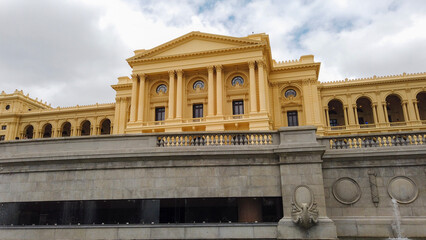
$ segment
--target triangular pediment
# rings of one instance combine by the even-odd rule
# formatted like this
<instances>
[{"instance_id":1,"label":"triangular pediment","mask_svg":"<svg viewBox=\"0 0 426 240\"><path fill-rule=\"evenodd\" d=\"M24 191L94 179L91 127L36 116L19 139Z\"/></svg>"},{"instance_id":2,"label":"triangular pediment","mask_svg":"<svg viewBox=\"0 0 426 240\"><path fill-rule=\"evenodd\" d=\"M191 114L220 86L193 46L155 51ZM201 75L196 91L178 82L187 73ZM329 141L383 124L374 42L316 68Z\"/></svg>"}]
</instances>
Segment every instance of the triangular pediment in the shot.
<instances>
[{"instance_id":1,"label":"triangular pediment","mask_svg":"<svg viewBox=\"0 0 426 240\"><path fill-rule=\"evenodd\" d=\"M149 50L139 52L135 56L128 59L129 63L134 61L147 59L158 58L169 56L173 56L190 54L195 53L229 49L233 49L246 46L263 44L261 40L257 40L246 38L240 38L197 32L192 32L185 35L163 44Z\"/></svg>"}]
</instances>

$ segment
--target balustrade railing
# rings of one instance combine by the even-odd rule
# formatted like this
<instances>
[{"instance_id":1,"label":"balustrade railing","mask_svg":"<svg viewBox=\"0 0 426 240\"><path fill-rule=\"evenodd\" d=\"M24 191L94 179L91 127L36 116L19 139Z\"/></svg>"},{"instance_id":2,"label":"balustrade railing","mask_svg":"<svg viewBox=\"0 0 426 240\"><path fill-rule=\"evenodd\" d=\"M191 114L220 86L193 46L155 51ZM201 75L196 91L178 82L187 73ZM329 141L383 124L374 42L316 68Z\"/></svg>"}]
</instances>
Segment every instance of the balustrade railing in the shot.
<instances>
[{"instance_id":1,"label":"balustrade railing","mask_svg":"<svg viewBox=\"0 0 426 240\"><path fill-rule=\"evenodd\" d=\"M333 131L336 130L345 130L346 128L346 126L332 126L328 128Z\"/></svg>"},{"instance_id":2,"label":"balustrade railing","mask_svg":"<svg viewBox=\"0 0 426 240\"><path fill-rule=\"evenodd\" d=\"M165 121L146 121L148 122L144 122L143 121L142 126L160 126L165 125Z\"/></svg>"},{"instance_id":3,"label":"balustrade railing","mask_svg":"<svg viewBox=\"0 0 426 240\"><path fill-rule=\"evenodd\" d=\"M195 146L223 146L230 145L228 146L237 145L270 145L274 144L273 139L273 133L269 132L240 132L236 133L228 132L230 133L223 132L225 133L179 133L175 134L163 135L157 137L157 147L172 147Z\"/></svg>"},{"instance_id":4,"label":"balustrade railing","mask_svg":"<svg viewBox=\"0 0 426 240\"><path fill-rule=\"evenodd\" d=\"M359 124L360 128L374 128L377 126L374 124Z\"/></svg>"},{"instance_id":5,"label":"balustrade railing","mask_svg":"<svg viewBox=\"0 0 426 240\"><path fill-rule=\"evenodd\" d=\"M406 124L406 122L391 122L389 123L391 127L394 126L405 126Z\"/></svg>"},{"instance_id":6,"label":"balustrade railing","mask_svg":"<svg viewBox=\"0 0 426 240\"><path fill-rule=\"evenodd\" d=\"M329 143L330 149L342 149L361 148L384 147L404 146L411 145L426 145L426 132L412 132L410 133L391 133L387 134L367 135L341 136L329 138Z\"/></svg>"}]
</instances>

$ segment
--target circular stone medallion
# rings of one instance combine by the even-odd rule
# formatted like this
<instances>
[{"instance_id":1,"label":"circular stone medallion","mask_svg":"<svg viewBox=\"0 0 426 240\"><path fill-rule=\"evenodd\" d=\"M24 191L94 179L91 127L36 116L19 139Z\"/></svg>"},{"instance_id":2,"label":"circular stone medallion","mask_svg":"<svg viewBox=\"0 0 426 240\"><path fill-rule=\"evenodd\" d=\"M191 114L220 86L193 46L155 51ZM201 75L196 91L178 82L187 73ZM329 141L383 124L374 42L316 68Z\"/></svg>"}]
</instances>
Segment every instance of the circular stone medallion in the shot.
<instances>
[{"instance_id":1,"label":"circular stone medallion","mask_svg":"<svg viewBox=\"0 0 426 240\"><path fill-rule=\"evenodd\" d=\"M299 185L294 191L294 201L297 206L301 208L303 203L307 204L308 207L311 207L313 203L313 194L311 190L308 186L304 185Z\"/></svg>"},{"instance_id":2,"label":"circular stone medallion","mask_svg":"<svg viewBox=\"0 0 426 240\"><path fill-rule=\"evenodd\" d=\"M403 176L398 176L391 179L388 185L388 193L390 197L394 199L399 203L407 204L412 202L417 198L418 194L418 189L414 181L411 179L407 177Z\"/></svg>"},{"instance_id":3,"label":"circular stone medallion","mask_svg":"<svg viewBox=\"0 0 426 240\"><path fill-rule=\"evenodd\" d=\"M360 198L361 196L361 192L360 188L358 184L355 180L352 179L347 177L344 177L339 179L333 184L332 191L333 195L337 201L338 201L344 204L353 204L357 202Z\"/></svg>"}]
</instances>

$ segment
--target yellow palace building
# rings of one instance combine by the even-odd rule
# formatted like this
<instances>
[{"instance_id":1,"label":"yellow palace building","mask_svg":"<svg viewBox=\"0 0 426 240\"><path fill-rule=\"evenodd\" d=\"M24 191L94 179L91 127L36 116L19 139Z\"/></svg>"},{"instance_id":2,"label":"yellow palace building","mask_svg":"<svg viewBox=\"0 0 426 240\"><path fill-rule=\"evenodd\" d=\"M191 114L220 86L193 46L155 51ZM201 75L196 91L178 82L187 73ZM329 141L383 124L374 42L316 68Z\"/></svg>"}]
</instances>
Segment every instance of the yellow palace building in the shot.
<instances>
[{"instance_id":1,"label":"yellow palace building","mask_svg":"<svg viewBox=\"0 0 426 240\"><path fill-rule=\"evenodd\" d=\"M320 63L315 61L312 55L301 56L298 60L278 62L272 59L269 38L267 34L255 34L244 37L234 37L196 32L192 32L148 50L136 50L134 55L126 60L133 70L130 77L118 77L118 83L112 86L116 93L115 103L100 104L62 108L54 108L17 90L12 93L1 92L0 97L0 140L5 141L26 139L68 137L91 135L202 131L275 130L281 127L311 125L317 127L317 135L343 135L365 133L426 130L426 73L407 74L328 82L319 82Z\"/></svg>"}]
</instances>

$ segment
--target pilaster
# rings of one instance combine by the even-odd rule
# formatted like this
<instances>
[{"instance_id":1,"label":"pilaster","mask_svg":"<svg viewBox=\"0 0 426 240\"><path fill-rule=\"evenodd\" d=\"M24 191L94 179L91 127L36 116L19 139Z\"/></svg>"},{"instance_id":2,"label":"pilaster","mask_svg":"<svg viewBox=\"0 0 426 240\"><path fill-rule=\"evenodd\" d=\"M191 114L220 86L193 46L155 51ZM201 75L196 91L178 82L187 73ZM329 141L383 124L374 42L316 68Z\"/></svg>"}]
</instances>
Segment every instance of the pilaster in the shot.
<instances>
[{"instance_id":1,"label":"pilaster","mask_svg":"<svg viewBox=\"0 0 426 240\"><path fill-rule=\"evenodd\" d=\"M251 62L248 62L249 67L249 71L250 97L250 114L258 112L257 111L257 101L256 92L257 92L255 76L255 62L253 61L249 61Z\"/></svg>"},{"instance_id":2,"label":"pilaster","mask_svg":"<svg viewBox=\"0 0 426 240\"><path fill-rule=\"evenodd\" d=\"M138 76L135 74L133 74L132 77L132 88L131 103L130 116L130 120L131 122L135 122L136 121L137 111L138 93Z\"/></svg>"},{"instance_id":3,"label":"pilaster","mask_svg":"<svg viewBox=\"0 0 426 240\"><path fill-rule=\"evenodd\" d=\"M175 108L174 110L175 104L175 72L173 71L169 71L169 97L168 102L169 100L168 107L169 112L168 115L168 119L174 119L175 114Z\"/></svg>"},{"instance_id":4,"label":"pilaster","mask_svg":"<svg viewBox=\"0 0 426 240\"><path fill-rule=\"evenodd\" d=\"M182 107L183 97L183 71L180 69L179 69L175 72L177 72L177 78L176 103L176 119L182 119L182 111L183 105Z\"/></svg>"},{"instance_id":5,"label":"pilaster","mask_svg":"<svg viewBox=\"0 0 426 240\"><path fill-rule=\"evenodd\" d=\"M218 117L222 117L223 115L223 76L222 78L223 71L222 73L223 68L222 65L217 65L216 67L215 65L216 71L216 104L217 110L216 114Z\"/></svg>"},{"instance_id":6,"label":"pilaster","mask_svg":"<svg viewBox=\"0 0 426 240\"><path fill-rule=\"evenodd\" d=\"M266 113L266 92L265 83L264 66L264 62L262 61L257 61L258 70L259 88L259 98L260 112L262 113Z\"/></svg>"},{"instance_id":7,"label":"pilaster","mask_svg":"<svg viewBox=\"0 0 426 240\"><path fill-rule=\"evenodd\" d=\"M119 124L120 108L120 101L121 101L119 97L116 97L115 102L116 100L115 107L114 120L113 124L114 126L112 134L118 134ZM70 136L72 136L72 132L74 132L71 130Z\"/></svg>"},{"instance_id":8,"label":"pilaster","mask_svg":"<svg viewBox=\"0 0 426 240\"><path fill-rule=\"evenodd\" d=\"M207 117L212 117L214 114L214 82L213 73L214 69L212 65L207 68L208 72L208 110Z\"/></svg>"},{"instance_id":9,"label":"pilaster","mask_svg":"<svg viewBox=\"0 0 426 240\"><path fill-rule=\"evenodd\" d=\"M139 85L139 97L138 112L137 121L142 122L144 121L144 116L145 98L145 82L146 78L145 74L141 74L139 77L140 82Z\"/></svg>"},{"instance_id":10,"label":"pilaster","mask_svg":"<svg viewBox=\"0 0 426 240\"><path fill-rule=\"evenodd\" d=\"M322 169L322 155L327 147L317 143L316 136L316 128L312 126L306 126L297 128L287 127L279 128L280 140L280 145L276 151L280 159L280 163L281 185L284 217L279 221L277 229L278 231L277 239L337 239L337 233L335 224L327 215L326 211L325 198ZM292 203L294 203L296 198L305 201L309 205L316 204L319 216L318 223L309 229L305 229L293 222L292 217ZM304 192L296 193L296 188L303 186L308 192Z\"/></svg>"}]
</instances>

